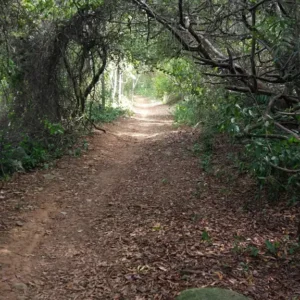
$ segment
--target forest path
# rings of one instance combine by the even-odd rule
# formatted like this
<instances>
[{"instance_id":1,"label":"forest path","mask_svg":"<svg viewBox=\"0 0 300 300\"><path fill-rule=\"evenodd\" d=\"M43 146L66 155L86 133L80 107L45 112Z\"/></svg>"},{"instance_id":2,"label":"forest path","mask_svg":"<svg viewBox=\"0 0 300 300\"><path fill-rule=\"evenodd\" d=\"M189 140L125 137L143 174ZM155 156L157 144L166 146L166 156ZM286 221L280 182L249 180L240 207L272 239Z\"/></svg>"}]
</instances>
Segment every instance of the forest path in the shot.
<instances>
[{"instance_id":1,"label":"forest path","mask_svg":"<svg viewBox=\"0 0 300 300\"><path fill-rule=\"evenodd\" d=\"M135 115L106 126L107 134L96 132L94 136L89 138L90 149L79 158L63 157L54 169L22 175L6 185L0 194L3 203L1 207L0 238L0 300L13 300L38 299L61 300L70 299L74 300L107 299L121 300L166 299L173 300L179 291L192 286L215 285L231 288L249 295L256 299L280 299L280 295L290 295L295 292L297 278L293 281L285 275L295 272L293 264L282 262L283 266L271 262L267 267L264 258L251 260L247 254L231 251L234 245L240 246L235 236L244 241L263 243L266 232L270 239L278 233L253 219L253 215L240 210L239 199L247 198L253 190L248 181L239 180L235 183L222 185L218 178L214 181L203 173L193 147L198 135L189 129L175 129L167 106L136 96ZM13 206L8 219L9 206ZM231 174L225 173L225 179Z\"/></svg>"}]
</instances>

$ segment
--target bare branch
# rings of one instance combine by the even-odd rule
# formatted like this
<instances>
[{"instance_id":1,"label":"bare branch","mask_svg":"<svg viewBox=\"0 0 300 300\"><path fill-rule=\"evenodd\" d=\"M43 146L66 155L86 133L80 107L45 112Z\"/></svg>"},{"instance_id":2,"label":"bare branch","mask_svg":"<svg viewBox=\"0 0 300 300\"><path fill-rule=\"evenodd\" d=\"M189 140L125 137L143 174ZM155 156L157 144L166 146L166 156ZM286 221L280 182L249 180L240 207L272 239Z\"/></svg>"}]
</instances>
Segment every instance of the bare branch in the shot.
<instances>
[{"instance_id":1,"label":"bare branch","mask_svg":"<svg viewBox=\"0 0 300 300\"><path fill-rule=\"evenodd\" d=\"M279 128L288 133L298 140L299 142L300 140L300 136L291 130L285 127L279 123L278 122L274 122L275 125Z\"/></svg>"},{"instance_id":2,"label":"bare branch","mask_svg":"<svg viewBox=\"0 0 300 300\"><path fill-rule=\"evenodd\" d=\"M300 169L296 170L289 169L281 167L278 166L268 161L266 161L271 167L272 165L272 167L285 172L289 173L293 173L295 174L300 173Z\"/></svg>"}]
</instances>

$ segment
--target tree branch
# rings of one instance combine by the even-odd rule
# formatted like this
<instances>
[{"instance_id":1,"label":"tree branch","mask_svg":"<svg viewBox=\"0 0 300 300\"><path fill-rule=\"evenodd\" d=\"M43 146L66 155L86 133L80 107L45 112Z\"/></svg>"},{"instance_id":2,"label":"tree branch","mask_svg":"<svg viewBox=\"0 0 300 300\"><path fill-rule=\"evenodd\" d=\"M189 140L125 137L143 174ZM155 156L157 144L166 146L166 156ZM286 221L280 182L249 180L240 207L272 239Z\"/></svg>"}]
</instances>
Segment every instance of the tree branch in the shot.
<instances>
[{"instance_id":1,"label":"tree branch","mask_svg":"<svg viewBox=\"0 0 300 300\"><path fill-rule=\"evenodd\" d=\"M182 27L186 26L185 25L184 23L183 8L183 0L178 0L179 16L179 20L180 20L179 22Z\"/></svg>"},{"instance_id":2,"label":"tree branch","mask_svg":"<svg viewBox=\"0 0 300 300\"><path fill-rule=\"evenodd\" d=\"M275 122L274 121L275 126L276 126L284 131L288 133L294 137L299 141L300 141L300 136L296 134L296 133L280 124L281 123Z\"/></svg>"},{"instance_id":3,"label":"tree branch","mask_svg":"<svg viewBox=\"0 0 300 300\"><path fill-rule=\"evenodd\" d=\"M295 174L300 173L300 169L296 170L287 169L287 168L280 167L268 161L266 161L271 167L272 165L272 167L285 172L289 173L293 173Z\"/></svg>"}]
</instances>

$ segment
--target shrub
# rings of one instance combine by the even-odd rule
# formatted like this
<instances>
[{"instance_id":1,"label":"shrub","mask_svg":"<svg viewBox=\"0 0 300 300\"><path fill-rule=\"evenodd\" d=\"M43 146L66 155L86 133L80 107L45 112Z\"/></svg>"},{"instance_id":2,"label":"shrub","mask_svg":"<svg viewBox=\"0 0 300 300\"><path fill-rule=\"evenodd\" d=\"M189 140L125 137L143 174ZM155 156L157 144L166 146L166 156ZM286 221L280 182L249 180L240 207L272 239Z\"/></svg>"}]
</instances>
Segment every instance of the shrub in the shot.
<instances>
[{"instance_id":1,"label":"shrub","mask_svg":"<svg viewBox=\"0 0 300 300\"><path fill-rule=\"evenodd\" d=\"M119 107L116 107L108 106L104 109L100 106L93 105L88 112L90 120L95 123L108 123L112 122L118 118L119 117L128 113L129 113L129 111Z\"/></svg>"}]
</instances>

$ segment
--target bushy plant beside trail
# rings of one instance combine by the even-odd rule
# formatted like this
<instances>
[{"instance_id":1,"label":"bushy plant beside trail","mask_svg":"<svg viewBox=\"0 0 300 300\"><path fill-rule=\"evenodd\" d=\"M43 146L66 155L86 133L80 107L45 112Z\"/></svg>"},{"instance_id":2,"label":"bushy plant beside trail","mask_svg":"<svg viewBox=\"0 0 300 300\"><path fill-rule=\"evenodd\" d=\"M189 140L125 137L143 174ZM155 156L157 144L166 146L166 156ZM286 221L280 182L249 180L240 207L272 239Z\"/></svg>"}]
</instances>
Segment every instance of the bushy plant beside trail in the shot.
<instances>
[{"instance_id":1,"label":"bushy plant beside trail","mask_svg":"<svg viewBox=\"0 0 300 300\"><path fill-rule=\"evenodd\" d=\"M11 131L4 130L0 131L0 150L1 154L0 161L0 177L5 177L15 172L26 171L41 166L48 167L51 161L62 156L66 149L73 146L78 136L66 132L62 125L59 123L52 123L45 119L44 123L43 134L43 138L35 138L35 136L22 132L22 128L19 128L19 132L18 135L14 134L16 140L12 140L12 136L15 131L15 128Z\"/></svg>"},{"instance_id":2,"label":"bushy plant beside trail","mask_svg":"<svg viewBox=\"0 0 300 300\"><path fill-rule=\"evenodd\" d=\"M292 206L299 201L300 189L300 148L300 142L291 135L290 137L284 137L274 125L272 120L265 120L261 115L261 110L267 100L263 98L255 99L233 93L226 93L221 89L213 89L206 88L201 95L188 97L186 101L181 101L175 106L174 113L175 122L178 124L186 124L191 126L198 125L201 129L203 137L213 140L220 133L226 134L233 138L231 141L243 145L244 151L240 153L238 162L239 168L243 171L247 171L257 179L259 189L264 189L270 200L278 200L284 197ZM252 129L250 135L249 132L250 127Z\"/></svg>"},{"instance_id":3,"label":"bushy plant beside trail","mask_svg":"<svg viewBox=\"0 0 300 300\"><path fill-rule=\"evenodd\" d=\"M52 165L53 161L65 154L77 155L81 152L81 148L87 151L87 142L80 142L82 139L82 135L88 133L90 129L90 121L96 124L109 123L115 120L121 116L129 113L130 111L117 107L108 106L104 109L94 106L91 111L86 111L90 116L87 125L89 125L88 131L83 129L75 133L71 131L66 131L61 123L52 123L48 120L44 120L43 139L38 139L25 133L21 133L21 127L15 142L11 140L11 133L8 131L0 130L0 177L6 177L15 172L22 172L31 170L37 167L47 168ZM74 145L76 145L76 149L74 149Z\"/></svg>"},{"instance_id":4,"label":"bushy plant beside trail","mask_svg":"<svg viewBox=\"0 0 300 300\"><path fill-rule=\"evenodd\" d=\"M125 115L130 114L129 110L121 107L106 106L104 109L101 107L93 105L88 111L87 113L89 116L89 118L92 122L97 123L108 123L112 122L118 118Z\"/></svg>"},{"instance_id":5,"label":"bushy plant beside trail","mask_svg":"<svg viewBox=\"0 0 300 300\"><path fill-rule=\"evenodd\" d=\"M243 97L233 94L229 94L224 105L220 106L220 117L218 127L221 132L226 132L235 138L235 142L243 143L245 151L240 156L240 168L247 169L257 178L260 188L267 187L267 192L270 199L275 200L280 199L283 194L290 204L294 204L300 200L300 141L293 136L293 130L289 136L284 135L280 129L276 125L276 120L266 117L261 113L264 109L269 100L268 97Z\"/></svg>"}]
</instances>

